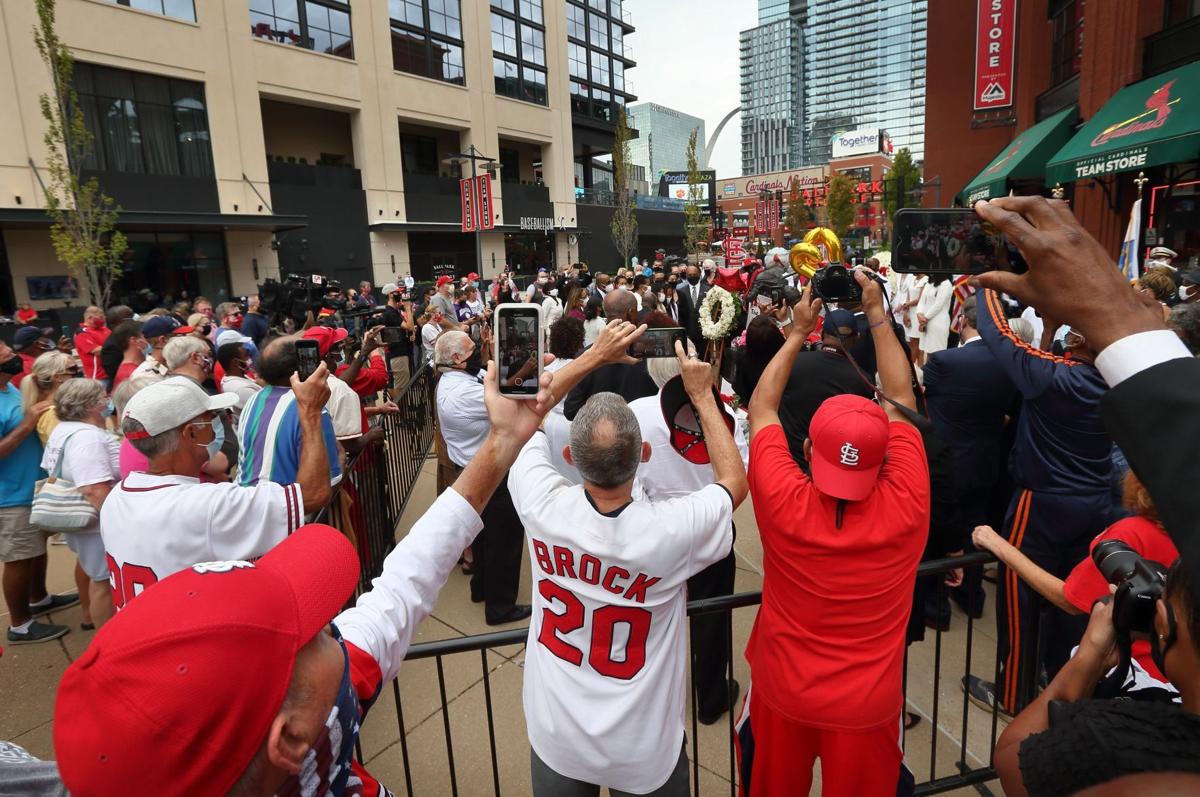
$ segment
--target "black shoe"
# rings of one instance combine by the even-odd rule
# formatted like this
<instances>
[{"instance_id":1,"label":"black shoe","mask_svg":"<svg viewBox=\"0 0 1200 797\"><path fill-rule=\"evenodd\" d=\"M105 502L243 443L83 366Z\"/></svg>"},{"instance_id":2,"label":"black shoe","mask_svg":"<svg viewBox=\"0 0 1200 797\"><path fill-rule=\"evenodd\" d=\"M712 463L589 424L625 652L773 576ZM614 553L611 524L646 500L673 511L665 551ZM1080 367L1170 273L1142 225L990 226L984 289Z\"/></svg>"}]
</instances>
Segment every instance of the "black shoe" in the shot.
<instances>
[{"instance_id":1,"label":"black shoe","mask_svg":"<svg viewBox=\"0 0 1200 797\"><path fill-rule=\"evenodd\" d=\"M996 710L1003 716L1009 719L1013 718L1012 713L996 700L996 684L982 679L973 675L967 675L962 678L962 688L970 701L986 711L990 712Z\"/></svg>"},{"instance_id":2,"label":"black shoe","mask_svg":"<svg viewBox=\"0 0 1200 797\"><path fill-rule=\"evenodd\" d=\"M730 679L728 683L729 698L726 705L720 705L715 713L710 714L704 713L700 713L697 720L704 725L711 725L715 723L724 715L726 711L732 709L735 705L740 692L740 684L734 679Z\"/></svg>"},{"instance_id":3,"label":"black shoe","mask_svg":"<svg viewBox=\"0 0 1200 797\"><path fill-rule=\"evenodd\" d=\"M34 617L39 617L51 612L67 608L76 605L81 601L78 592L61 595L50 595L50 600L46 605L30 606L31 614Z\"/></svg>"},{"instance_id":4,"label":"black shoe","mask_svg":"<svg viewBox=\"0 0 1200 797\"><path fill-rule=\"evenodd\" d=\"M510 610L498 615L488 614L485 610L485 620L488 625L500 625L517 622L529 618L532 612L531 606L524 604L518 604L513 606Z\"/></svg>"},{"instance_id":5,"label":"black shoe","mask_svg":"<svg viewBox=\"0 0 1200 797\"><path fill-rule=\"evenodd\" d=\"M60 638L69 632L69 628L63 625L49 624L33 621L25 632L16 632L10 627L7 633L7 643L14 645L31 644L49 641Z\"/></svg>"}]
</instances>

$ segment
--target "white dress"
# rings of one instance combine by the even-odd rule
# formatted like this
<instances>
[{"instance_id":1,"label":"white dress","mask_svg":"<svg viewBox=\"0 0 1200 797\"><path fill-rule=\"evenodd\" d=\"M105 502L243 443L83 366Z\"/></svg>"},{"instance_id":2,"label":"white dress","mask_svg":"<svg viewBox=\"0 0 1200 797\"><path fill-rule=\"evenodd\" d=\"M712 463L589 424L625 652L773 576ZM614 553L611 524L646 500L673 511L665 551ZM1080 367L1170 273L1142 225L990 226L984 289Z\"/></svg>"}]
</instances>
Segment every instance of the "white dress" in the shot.
<instances>
[{"instance_id":1,"label":"white dress","mask_svg":"<svg viewBox=\"0 0 1200 797\"><path fill-rule=\"evenodd\" d=\"M912 302L913 306L908 309L908 322L904 324L908 340L918 340L922 337L917 316L919 301L928 282L928 277L923 276L919 278L913 275L904 297L904 302Z\"/></svg>"},{"instance_id":2,"label":"white dress","mask_svg":"<svg viewBox=\"0 0 1200 797\"><path fill-rule=\"evenodd\" d=\"M951 320L949 313L950 302L954 291L953 281L947 278L938 285L929 284L923 293L920 301L913 312L914 321L917 314L923 314L927 319L926 328L920 339L920 350L928 354L946 349Z\"/></svg>"}]
</instances>

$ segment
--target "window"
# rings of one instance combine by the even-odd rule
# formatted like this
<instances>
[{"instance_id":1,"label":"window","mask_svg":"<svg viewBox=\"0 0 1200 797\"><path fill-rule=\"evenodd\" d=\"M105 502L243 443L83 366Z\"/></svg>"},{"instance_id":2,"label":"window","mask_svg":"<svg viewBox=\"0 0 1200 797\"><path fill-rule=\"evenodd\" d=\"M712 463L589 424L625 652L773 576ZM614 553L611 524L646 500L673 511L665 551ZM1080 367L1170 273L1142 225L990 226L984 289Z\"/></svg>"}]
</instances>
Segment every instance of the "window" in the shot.
<instances>
[{"instance_id":1,"label":"window","mask_svg":"<svg viewBox=\"0 0 1200 797\"><path fill-rule=\"evenodd\" d=\"M590 6L593 8L601 11L607 13L608 10L607 5L607 0L588 0Z\"/></svg>"},{"instance_id":2,"label":"window","mask_svg":"<svg viewBox=\"0 0 1200 797\"><path fill-rule=\"evenodd\" d=\"M121 267L122 272L112 291L113 301L127 303L145 289L164 297L196 296L230 297L229 279L223 235L219 232L126 232L127 249Z\"/></svg>"},{"instance_id":3,"label":"window","mask_svg":"<svg viewBox=\"0 0 1200 797\"><path fill-rule=\"evenodd\" d=\"M591 79L594 84L598 84L602 86L610 86L609 58L607 54L596 51L591 51Z\"/></svg>"},{"instance_id":4,"label":"window","mask_svg":"<svg viewBox=\"0 0 1200 797\"><path fill-rule=\"evenodd\" d=\"M586 47L568 41L569 70L569 74L573 77L579 78L584 80L588 80L588 59Z\"/></svg>"},{"instance_id":5,"label":"window","mask_svg":"<svg viewBox=\"0 0 1200 797\"><path fill-rule=\"evenodd\" d=\"M1052 73L1051 84L1055 86L1079 73L1083 46L1084 0L1069 0L1053 14L1051 19L1052 33Z\"/></svg>"},{"instance_id":6,"label":"window","mask_svg":"<svg viewBox=\"0 0 1200 797\"><path fill-rule=\"evenodd\" d=\"M76 63L74 80L87 127L94 139L93 152L83 164L85 168L106 171L172 176L210 178L214 175L203 84L81 63Z\"/></svg>"},{"instance_id":7,"label":"window","mask_svg":"<svg viewBox=\"0 0 1200 797\"><path fill-rule=\"evenodd\" d=\"M350 59L354 58L350 21L350 6L346 0L249 0L252 36Z\"/></svg>"},{"instance_id":8,"label":"window","mask_svg":"<svg viewBox=\"0 0 1200 797\"><path fill-rule=\"evenodd\" d=\"M520 156L518 150L504 147L500 147L499 152L499 160L501 165L500 178L502 183L520 183Z\"/></svg>"},{"instance_id":9,"label":"window","mask_svg":"<svg viewBox=\"0 0 1200 797\"><path fill-rule=\"evenodd\" d=\"M609 48L608 23L604 18L592 13L587 13L588 20L590 43L592 46L608 50Z\"/></svg>"},{"instance_id":10,"label":"window","mask_svg":"<svg viewBox=\"0 0 1200 797\"><path fill-rule=\"evenodd\" d=\"M514 3L501 1L492 3L491 25L493 53L493 69L496 94L542 105L548 104L545 39L542 0L518 0ZM584 70L578 77L586 77L586 63L579 47L574 44L572 70Z\"/></svg>"},{"instance_id":11,"label":"window","mask_svg":"<svg viewBox=\"0 0 1200 797\"><path fill-rule=\"evenodd\" d=\"M583 8L572 3L567 2L567 11L568 36L576 39L582 42L586 42L586 13Z\"/></svg>"},{"instance_id":12,"label":"window","mask_svg":"<svg viewBox=\"0 0 1200 797\"><path fill-rule=\"evenodd\" d=\"M624 91L625 87L624 78L624 63L615 58L612 61L612 88L617 91Z\"/></svg>"},{"instance_id":13,"label":"window","mask_svg":"<svg viewBox=\"0 0 1200 797\"><path fill-rule=\"evenodd\" d=\"M437 145L437 140L429 136L401 133L402 167L404 173L437 176L439 172L439 163Z\"/></svg>"},{"instance_id":14,"label":"window","mask_svg":"<svg viewBox=\"0 0 1200 797\"><path fill-rule=\"evenodd\" d=\"M195 22L196 16L193 0L107 0L113 3L132 8Z\"/></svg>"},{"instance_id":15,"label":"window","mask_svg":"<svg viewBox=\"0 0 1200 797\"><path fill-rule=\"evenodd\" d=\"M465 86L461 14L459 0L388 0L392 43L393 64L394 70Z\"/></svg>"}]
</instances>

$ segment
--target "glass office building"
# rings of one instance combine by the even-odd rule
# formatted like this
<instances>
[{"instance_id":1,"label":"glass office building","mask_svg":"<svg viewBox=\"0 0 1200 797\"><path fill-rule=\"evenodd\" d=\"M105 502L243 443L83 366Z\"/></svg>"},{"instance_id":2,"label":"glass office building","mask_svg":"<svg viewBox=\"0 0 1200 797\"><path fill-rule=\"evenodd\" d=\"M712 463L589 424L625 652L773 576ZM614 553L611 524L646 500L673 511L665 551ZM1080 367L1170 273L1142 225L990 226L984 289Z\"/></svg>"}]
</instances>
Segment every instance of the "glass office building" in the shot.
<instances>
[{"instance_id":1,"label":"glass office building","mask_svg":"<svg viewBox=\"0 0 1200 797\"><path fill-rule=\"evenodd\" d=\"M705 120L650 102L631 104L628 109L630 126L639 131L639 137L629 142L630 158L632 163L643 168L648 180L655 182L662 171L681 171L687 169L687 150L690 136L693 130L697 130L697 159L702 162L705 143Z\"/></svg>"},{"instance_id":2,"label":"glass office building","mask_svg":"<svg viewBox=\"0 0 1200 797\"><path fill-rule=\"evenodd\" d=\"M806 114L802 163L809 166L829 161L834 134L858 128L881 128L887 131L895 148L909 147L916 161L924 158L925 53L927 20L927 0L807 0L799 20L803 33Z\"/></svg>"},{"instance_id":3,"label":"glass office building","mask_svg":"<svg viewBox=\"0 0 1200 797\"><path fill-rule=\"evenodd\" d=\"M742 174L753 174L792 169L801 165L804 113L804 94L802 80L802 44L800 27L787 12L787 3L772 3L762 0L760 12L773 5L783 6L783 17L740 33L740 54L742 129Z\"/></svg>"}]
</instances>

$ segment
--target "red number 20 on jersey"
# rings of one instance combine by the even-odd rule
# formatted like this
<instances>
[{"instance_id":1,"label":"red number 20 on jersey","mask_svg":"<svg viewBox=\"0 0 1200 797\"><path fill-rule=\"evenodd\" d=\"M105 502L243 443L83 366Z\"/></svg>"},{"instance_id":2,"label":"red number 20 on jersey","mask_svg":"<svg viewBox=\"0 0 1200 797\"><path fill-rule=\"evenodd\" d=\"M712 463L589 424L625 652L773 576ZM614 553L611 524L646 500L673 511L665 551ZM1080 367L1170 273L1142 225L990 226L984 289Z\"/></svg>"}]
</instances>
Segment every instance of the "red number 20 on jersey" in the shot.
<instances>
[{"instance_id":1,"label":"red number 20 on jersey","mask_svg":"<svg viewBox=\"0 0 1200 797\"><path fill-rule=\"evenodd\" d=\"M593 611L591 641L588 653L588 665L600 675L625 680L633 678L645 665L647 640L652 616L650 611L637 607L607 605ZM568 634L584 626L586 608L576 595L566 588L544 578L538 584L538 589L544 601L563 605L562 613L555 612L548 606L544 609L538 641L555 656L576 666L582 666L583 652L566 641L560 634ZM625 624L629 628L624 659L614 660L612 648L617 624Z\"/></svg>"}]
</instances>

